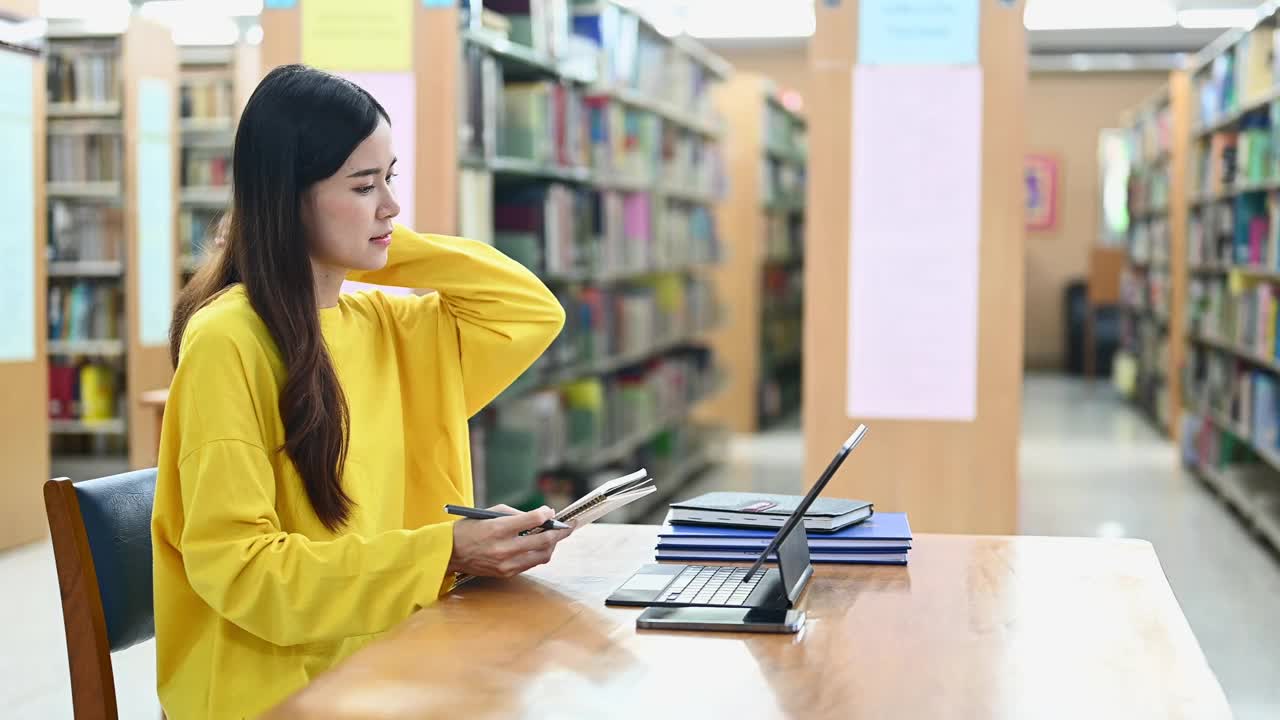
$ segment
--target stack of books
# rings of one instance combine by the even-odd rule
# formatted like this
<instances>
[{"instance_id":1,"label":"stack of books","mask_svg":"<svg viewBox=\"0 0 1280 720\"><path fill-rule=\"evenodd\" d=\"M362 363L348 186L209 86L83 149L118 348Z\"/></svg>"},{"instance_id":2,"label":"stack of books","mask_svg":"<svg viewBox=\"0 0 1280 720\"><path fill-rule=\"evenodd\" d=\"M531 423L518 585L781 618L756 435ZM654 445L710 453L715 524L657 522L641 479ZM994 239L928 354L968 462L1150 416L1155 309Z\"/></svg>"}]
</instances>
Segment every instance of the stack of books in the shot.
<instances>
[{"instance_id":1,"label":"stack of books","mask_svg":"<svg viewBox=\"0 0 1280 720\"><path fill-rule=\"evenodd\" d=\"M748 507L761 507L763 503L774 502L777 508L794 507L800 497L741 493L711 493L689 501L674 503L659 533L656 554L657 561L704 562L753 562L774 537L778 528L760 526L761 521L737 522L722 509L714 510L715 514L726 516L721 520L691 520L692 514L742 502ZM906 565L912 542L912 533L905 513L871 513L870 504L861 501L820 498L810 509L805 521L811 563ZM759 516L757 510L744 513ZM767 561L776 562L776 554Z\"/></svg>"}]
</instances>

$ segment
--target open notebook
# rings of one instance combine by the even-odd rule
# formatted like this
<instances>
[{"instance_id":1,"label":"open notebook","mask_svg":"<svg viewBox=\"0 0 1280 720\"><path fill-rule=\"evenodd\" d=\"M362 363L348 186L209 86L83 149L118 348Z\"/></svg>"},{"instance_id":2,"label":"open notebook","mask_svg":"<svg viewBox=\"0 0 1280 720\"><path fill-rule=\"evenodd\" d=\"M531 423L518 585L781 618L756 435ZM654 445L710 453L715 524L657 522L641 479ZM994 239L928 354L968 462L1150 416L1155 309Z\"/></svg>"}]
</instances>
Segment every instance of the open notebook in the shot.
<instances>
[{"instance_id":1,"label":"open notebook","mask_svg":"<svg viewBox=\"0 0 1280 720\"><path fill-rule=\"evenodd\" d=\"M582 527L607 514L656 491L653 478L649 477L646 469L642 468L636 472L614 479L603 484L556 513L555 519L571 525L576 529ZM469 575L459 575L453 584L454 588L474 578ZM542 528L535 528L522 534L535 534L543 532Z\"/></svg>"},{"instance_id":2,"label":"open notebook","mask_svg":"<svg viewBox=\"0 0 1280 720\"><path fill-rule=\"evenodd\" d=\"M646 469L643 468L635 472L605 483L558 512L555 519L579 528L640 498L655 492L657 488ZM536 528L529 533L543 532L540 528Z\"/></svg>"}]
</instances>

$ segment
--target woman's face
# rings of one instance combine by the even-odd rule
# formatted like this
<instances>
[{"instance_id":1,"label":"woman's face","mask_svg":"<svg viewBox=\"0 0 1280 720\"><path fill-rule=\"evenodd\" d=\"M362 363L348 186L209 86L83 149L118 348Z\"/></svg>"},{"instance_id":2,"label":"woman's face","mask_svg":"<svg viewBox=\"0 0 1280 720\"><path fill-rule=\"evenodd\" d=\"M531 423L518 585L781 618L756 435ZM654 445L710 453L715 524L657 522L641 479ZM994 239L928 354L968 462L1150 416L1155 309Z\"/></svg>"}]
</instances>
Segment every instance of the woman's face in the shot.
<instances>
[{"instance_id":1,"label":"woman's face","mask_svg":"<svg viewBox=\"0 0 1280 720\"><path fill-rule=\"evenodd\" d=\"M374 132L354 149L340 170L333 175L312 185L303 195L302 216L313 263L344 270L376 270L386 265L393 219L400 211L391 184L395 161L389 124L381 118Z\"/></svg>"}]
</instances>

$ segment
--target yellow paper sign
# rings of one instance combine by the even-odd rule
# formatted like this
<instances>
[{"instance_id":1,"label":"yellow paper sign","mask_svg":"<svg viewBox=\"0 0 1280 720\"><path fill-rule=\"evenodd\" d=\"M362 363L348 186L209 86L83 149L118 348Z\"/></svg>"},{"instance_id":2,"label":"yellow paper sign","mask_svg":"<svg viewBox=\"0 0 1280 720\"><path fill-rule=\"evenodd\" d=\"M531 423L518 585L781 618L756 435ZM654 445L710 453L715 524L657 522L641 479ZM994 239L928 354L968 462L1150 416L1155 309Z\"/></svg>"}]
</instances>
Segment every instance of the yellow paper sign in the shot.
<instances>
[{"instance_id":1,"label":"yellow paper sign","mask_svg":"<svg viewBox=\"0 0 1280 720\"><path fill-rule=\"evenodd\" d=\"M411 70L412 63L413 0L304 0L301 4L302 59L304 63L326 70L354 72L395 72Z\"/></svg>"}]
</instances>

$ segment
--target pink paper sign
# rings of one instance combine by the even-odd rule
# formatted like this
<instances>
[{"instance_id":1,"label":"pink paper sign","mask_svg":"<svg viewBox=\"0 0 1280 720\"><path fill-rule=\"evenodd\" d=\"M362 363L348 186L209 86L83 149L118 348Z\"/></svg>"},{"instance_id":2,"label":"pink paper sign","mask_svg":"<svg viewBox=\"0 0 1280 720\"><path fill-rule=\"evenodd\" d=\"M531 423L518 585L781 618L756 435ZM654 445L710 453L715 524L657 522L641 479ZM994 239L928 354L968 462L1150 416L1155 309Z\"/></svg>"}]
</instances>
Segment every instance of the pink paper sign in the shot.
<instances>
[{"instance_id":1,"label":"pink paper sign","mask_svg":"<svg viewBox=\"0 0 1280 720\"><path fill-rule=\"evenodd\" d=\"M390 116L393 148L397 159L395 170L397 174L393 185L401 210L395 222L414 229L414 211L416 136L416 94L415 79L413 73L339 72L337 74L359 85L373 95ZM375 287L361 283L347 282L343 289L348 292ZM403 288L378 287L388 294L408 294L411 290Z\"/></svg>"},{"instance_id":2,"label":"pink paper sign","mask_svg":"<svg viewBox=\"0 0 1280 720\"><path fill-rule=\"evenodd\" d=\"M983 77L978 66L859 66L854 75L847 399L849 417L972 421L976 415Z\"/></svg>"}]
</instances>

